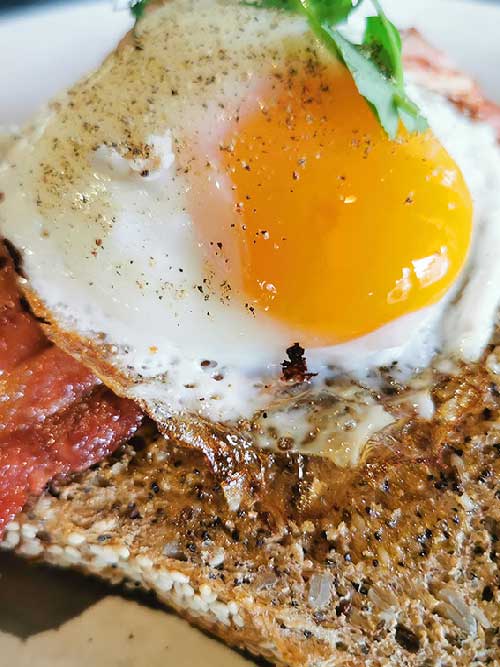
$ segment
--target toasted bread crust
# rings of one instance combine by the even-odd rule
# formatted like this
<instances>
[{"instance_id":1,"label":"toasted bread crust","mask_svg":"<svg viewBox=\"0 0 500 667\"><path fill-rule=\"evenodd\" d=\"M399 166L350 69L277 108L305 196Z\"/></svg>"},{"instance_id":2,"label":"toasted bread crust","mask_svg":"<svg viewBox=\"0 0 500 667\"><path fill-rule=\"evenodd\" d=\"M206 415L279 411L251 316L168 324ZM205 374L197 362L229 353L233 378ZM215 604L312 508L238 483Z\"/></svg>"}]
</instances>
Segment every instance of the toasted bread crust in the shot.
<instances>
[{"instance_id":1,"label":"toasted bread crust","mask_svg":"<svg viewBox=\"0 0 500 667\"><path fill-rule=\"evenodd\" d=\"M437 459L369 462L355 470L325 469L292 454L269 457L264 495L251 511L230 512L221 489L200 453L153 434L133 442L116 458L72 481L56 484L9 526L2 546L56 565L73 566L113 582L126 581L157 593L159 599L202 627L231 643L283 665L467 665L496 663L500 654L496 629L500 626L498 551L500 528L500 450L498 446L500 407L495 379L480 369L462 377L456 390L442 388L447 397L440 408L443 419L465 416L462 427Z\"/></svg>"}]
</instances>

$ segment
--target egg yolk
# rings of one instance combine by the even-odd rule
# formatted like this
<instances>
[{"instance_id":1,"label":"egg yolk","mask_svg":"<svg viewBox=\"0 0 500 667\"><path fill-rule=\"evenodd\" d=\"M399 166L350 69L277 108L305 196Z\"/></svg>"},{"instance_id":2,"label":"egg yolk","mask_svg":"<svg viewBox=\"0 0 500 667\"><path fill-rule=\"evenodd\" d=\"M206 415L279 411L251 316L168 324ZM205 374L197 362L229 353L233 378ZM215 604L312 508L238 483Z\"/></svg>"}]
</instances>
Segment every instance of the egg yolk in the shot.
<instances>
[{"instance_id":1,"label":"egg yolk","mask_svg":"<svg viewBox=\"0 0 500 667\"><path fill-rule=\"evenodd\" d=\"M390 141L345 69L336 67L312 78L299 73L263 87L258 95L243 104L238 117L228 126L217 150L216 167L220 177L213 175L214 164L207 164L209 186L194 219L211 253L215 272L239 288L249 309L264 311L301 336L301 344L320 346L342 343L371 332L399 317L436 303L449 290L464 264L471 239L473 210L471 198L459 168L431 131L411 135L402 128L398 140Z\"/></svg>"}]
</instances>

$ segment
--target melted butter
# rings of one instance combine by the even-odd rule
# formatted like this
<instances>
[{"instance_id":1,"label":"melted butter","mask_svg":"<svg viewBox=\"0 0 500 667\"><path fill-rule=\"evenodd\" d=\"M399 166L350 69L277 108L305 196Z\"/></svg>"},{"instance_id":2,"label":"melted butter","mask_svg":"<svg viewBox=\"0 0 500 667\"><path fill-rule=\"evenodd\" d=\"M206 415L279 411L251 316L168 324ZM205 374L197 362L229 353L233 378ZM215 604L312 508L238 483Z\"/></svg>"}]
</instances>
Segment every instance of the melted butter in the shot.
<instances>
[{"instance_id":1,"label":"melted butter","mask_svg":"<svg viewBox=\"0 0 500 667\"><path fill-rule=\"evenodd\" d=\"M359 464L372 438L396 421L394 417L366 391L355 385L340 385L334 389L318 394L307 393L301 397L277 403L275 407L268 409L255 420L252 426L253 437L259 446L277 451L291 451L330 458L338 467L351 467Z\"/></svg>"}]
</instances>

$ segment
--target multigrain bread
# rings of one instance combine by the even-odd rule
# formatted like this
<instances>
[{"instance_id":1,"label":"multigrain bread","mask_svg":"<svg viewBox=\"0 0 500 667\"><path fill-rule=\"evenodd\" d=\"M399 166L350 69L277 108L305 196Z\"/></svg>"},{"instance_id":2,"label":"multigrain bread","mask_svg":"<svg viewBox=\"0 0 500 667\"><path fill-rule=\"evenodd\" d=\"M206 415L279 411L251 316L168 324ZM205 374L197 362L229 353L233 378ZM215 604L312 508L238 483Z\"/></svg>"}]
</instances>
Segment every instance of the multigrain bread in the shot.
<instances>
[{"instance_id":1,"label":"multigrain bread","mask_svg":"<svg viewBox=\"0 0 500 667\"><path fill-rule=\"evenodd\" d=\"M56 483L8 526L2 547L55 565L75 567L113 582L123 581L156 593L159 599L195 623L229 642L282 665L343 665L350 666L429 665L469 666L499 663L499 606L500 468L499 395L494 375L478 367L436 390L437 418L448 431L448 443L437 456L433 452L405 462L379 460L377 453L363 466L346 471L295 455L268 455L265 492L252 511L230 512L221 489L200 454L149 432L134 440L110 461L72 481ZM453 434L446 424L460 424ZM496 358L492 350L488 362L491 367Z\"/></svg>"},{"instance_id":2,"label":"multigrain bread","mask_svg":"<svg viewBox=\"0 0 500 667\"><path fill-rule=\"evenodd\" d=\"M202 453L182 446L177 430L170 441L150 427L102 465L73 479L57 480L8 527L1 547L60 566L74 567L106 579L154 591L159 599L193 622L229 642L282 665L381 666L393 665L442 666L500 664L498 546L500 535L500 457L498 376L500 352L492 343L479 364L461 368L453 377L437 374L432 392L436 412L432 421L406 418L370 446L360 466L339 469L333 462L293 453L274 454L250 451L251 469L241 458L213 450L213 433L201 434ZM485 119L498 118L496 109L486 103L476 87L410 33L407 37L407 63L428 87L434 87L473 116ZM236 511L229 507L221 483L229 475L252 479L251 498ZM45 328L52 338L76 356L83 357L78 343L49 326ZM96 368L113 385L106 368ZM209 466L203 453L213 455ZM397 401L396 386L390 400ZM96 365L104 360L96 354Z\"/></svg>"}]
</instances>

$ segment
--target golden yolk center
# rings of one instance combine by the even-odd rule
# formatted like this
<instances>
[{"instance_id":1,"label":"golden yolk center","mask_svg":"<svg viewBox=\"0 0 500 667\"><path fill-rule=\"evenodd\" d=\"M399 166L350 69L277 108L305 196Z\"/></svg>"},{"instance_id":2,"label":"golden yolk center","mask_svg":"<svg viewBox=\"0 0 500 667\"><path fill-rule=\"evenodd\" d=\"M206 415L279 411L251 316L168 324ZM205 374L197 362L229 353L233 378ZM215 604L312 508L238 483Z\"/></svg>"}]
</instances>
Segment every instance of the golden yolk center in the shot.
<instances>
[{"instance_id":1,"label":"golden yolk center","mask_svg":"<svg viewBox=\"0 0 500 667\"><path fill-rule=\"evenodd\" d=\"M236 285L251 308L265 312L301 336L301 343L312 346L337 344L362 336L404 315L433 304L443 297L459 274L467 255L472 231L472 200L459 168L430 130L417 136L401 131L398 141L390 141L345 70L336 67L312 78L298 74L289 81L268 86L242 107L239 118L230 125L217 151L219 177L210 176L202 202L193 208L195 222L212 254L214 271Z\"/></svg>"}]
</instances>

